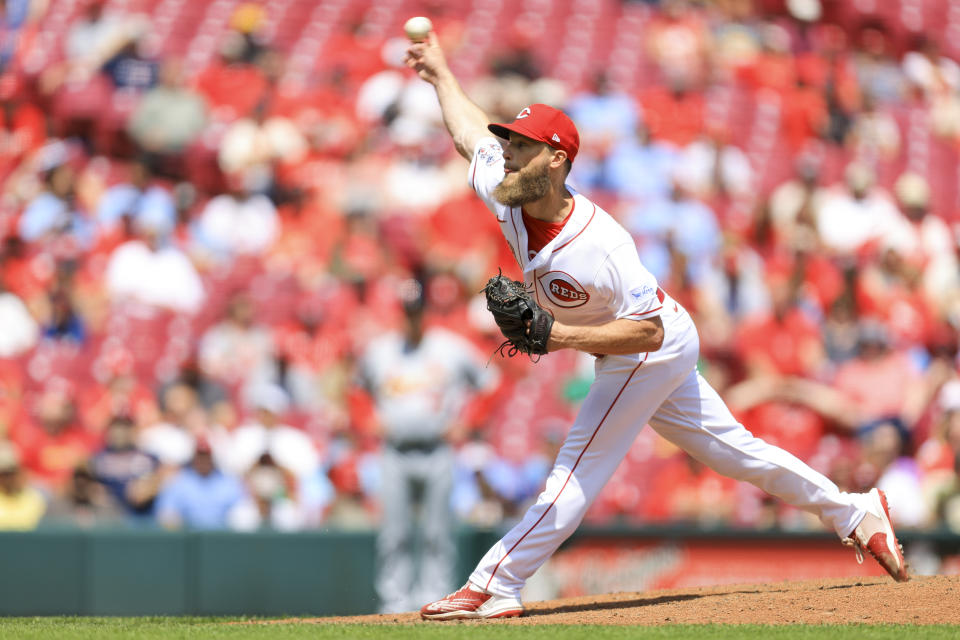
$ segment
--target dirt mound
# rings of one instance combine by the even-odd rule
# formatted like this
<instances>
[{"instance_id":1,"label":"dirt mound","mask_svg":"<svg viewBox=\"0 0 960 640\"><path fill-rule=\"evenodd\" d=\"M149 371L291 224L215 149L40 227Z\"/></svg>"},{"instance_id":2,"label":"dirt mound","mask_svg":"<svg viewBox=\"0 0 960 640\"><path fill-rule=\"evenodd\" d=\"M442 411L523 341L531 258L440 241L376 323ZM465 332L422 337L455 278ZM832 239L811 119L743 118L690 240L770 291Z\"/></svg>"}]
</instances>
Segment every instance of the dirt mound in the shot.
<instances>
[{"instance_id":1,"label":"dirt mound","mask_svg":"<svg viewBox=\"0 0 960 640\"><path fill-rule=\"evenodd\" d=\"M471 621L466 624L517 624L521 625L554 624L658 625L685 623L712 623L811 624L838 623L960 624L960 607L953 606L960 598L960 576L915 577L908 583L896 583L887 578L863 578L774 583L759 585L729 585L573 598L527 604L527 614L520 619L493 621ZM388 624L401 623L442 624L421 622L417 613L289 620L299 622Z\"/></svg>"}]
</instances>

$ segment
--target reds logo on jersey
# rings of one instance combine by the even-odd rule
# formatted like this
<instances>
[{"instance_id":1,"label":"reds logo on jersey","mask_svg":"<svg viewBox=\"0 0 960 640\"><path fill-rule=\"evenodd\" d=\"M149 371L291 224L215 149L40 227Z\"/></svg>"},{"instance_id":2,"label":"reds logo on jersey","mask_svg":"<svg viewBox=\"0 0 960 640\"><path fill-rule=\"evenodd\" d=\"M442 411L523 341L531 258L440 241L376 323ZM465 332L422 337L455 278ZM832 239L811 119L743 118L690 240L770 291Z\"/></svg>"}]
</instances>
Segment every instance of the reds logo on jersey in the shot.
<instances>
[{"instance_id":1,"label":"reds logo on jersey","mask_svg":"<svg viewBox=\"0 0 960 640\"><path fill-rule=\"evenodd\" d=\"M539 278L542 287L551 303L562 308L574 308L582 306L589 301L589 295L582 286L570 275L561 271L550 271Z\"/></svg>"}]
</instances>

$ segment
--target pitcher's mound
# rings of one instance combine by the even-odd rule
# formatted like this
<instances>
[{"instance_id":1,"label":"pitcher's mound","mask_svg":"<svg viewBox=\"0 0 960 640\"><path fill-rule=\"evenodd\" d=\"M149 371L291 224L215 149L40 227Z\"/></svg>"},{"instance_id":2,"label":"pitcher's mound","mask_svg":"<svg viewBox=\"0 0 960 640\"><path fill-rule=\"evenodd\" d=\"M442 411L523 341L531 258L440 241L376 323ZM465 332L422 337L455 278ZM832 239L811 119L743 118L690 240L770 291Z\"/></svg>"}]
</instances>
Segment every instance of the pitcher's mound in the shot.
<instances>
[{"instance_id":1,"label":"pitcher's mound","mask_svg":"<svg viewBox=\"0 0 960 640\"><path fill-rule=\"evenodd\" d=\"M643 593L622 593L528 603L525 617L514 619L467 622L471 624L564 624L653 625L686 623L757 624L841 624L845 623L960 624L960 607L954 605L960 601L960 576L915 577L905 583L897 583L888 578L851 578L755 585L729 585L655 591ZM418 613L311 619L300 622L386 624L406 623L453 624L437 622L421 622Z\"/></svg>"}]
</instances>

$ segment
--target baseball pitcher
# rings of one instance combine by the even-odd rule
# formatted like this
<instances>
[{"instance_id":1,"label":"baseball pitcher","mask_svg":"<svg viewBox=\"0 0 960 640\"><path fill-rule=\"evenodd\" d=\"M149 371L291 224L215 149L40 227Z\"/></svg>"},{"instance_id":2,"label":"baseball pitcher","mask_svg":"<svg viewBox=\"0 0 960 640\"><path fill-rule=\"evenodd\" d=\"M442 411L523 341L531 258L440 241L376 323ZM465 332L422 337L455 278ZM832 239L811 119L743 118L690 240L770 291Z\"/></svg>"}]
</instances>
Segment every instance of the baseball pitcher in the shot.
<instances>
[{"instance_id":1,"label":"baseball pitcher","mask_svg":"<svg viewBox=\"0 0 960 640\"><path fill-rule=\"evenodd\" d=\"M450 70L434 33L426 41L410 45L405 63L436 88L445 124L459 153L469 160L468 181L496 218L525 279L518 294L495 277L487 287L488 304L509 343L509 353L537 354L570 348L596 355L596 378L559 453L542 493L520 522L485 554L462 589L421 609L422 618L436 620L519 616L524 610L519 595L523 584L574 530L645 424L717 472L754 484L765 491L814 514L849 544L869 552L897 580L907 580L905 563L892 526L884 494L876 488L865 494L848 494L794 456L753 436L733 415L695 368L699 353L698 333L688 312L664 291L640 261L632 237L610 215L564 182L580 148L576 125L561 111L543 104L528 105L510 123L491 124L486 114L467 97Z\"/></svg>"}]
</instances>

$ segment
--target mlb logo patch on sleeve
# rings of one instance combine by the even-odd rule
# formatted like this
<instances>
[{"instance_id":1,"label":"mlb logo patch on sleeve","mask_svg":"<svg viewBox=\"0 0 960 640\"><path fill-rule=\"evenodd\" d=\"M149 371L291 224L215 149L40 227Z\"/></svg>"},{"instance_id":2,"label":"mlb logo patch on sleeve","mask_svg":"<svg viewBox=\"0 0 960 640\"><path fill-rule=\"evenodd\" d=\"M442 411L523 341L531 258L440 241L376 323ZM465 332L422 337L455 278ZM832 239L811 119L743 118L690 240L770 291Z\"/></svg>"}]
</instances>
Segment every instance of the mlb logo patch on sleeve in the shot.
<instances>
[{"instance_id":1,"label":"mlb logo patch on sleeve","mask_svg":"<svg viewBox=\"0 0 960 640\"><path fill-rule=\"evenodd\" d=\"M496 162L499 161L502 156L502 148L498 145L492 144L488 144L481 147L478 151L478 160L483 162L488 166L492 165Z\"/></svg>"},{"instance_id":2,"label":"mlb logo patch on sleeve","mask_svg":"<svg viewBox=\"0 0 960 640\"><path fill-rule=\"evenodd\" d=\"M653 296L656 292L656 288L649 285L644 285L644 286L631 290L631 295L637 300L642 300L649 297Z\"/></svg>"}]
</instances>

